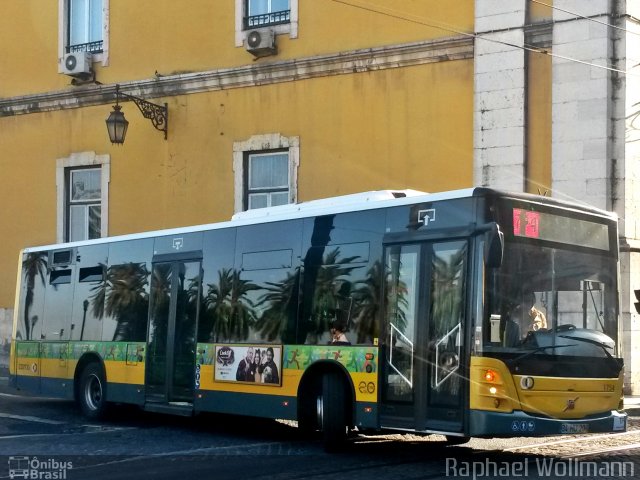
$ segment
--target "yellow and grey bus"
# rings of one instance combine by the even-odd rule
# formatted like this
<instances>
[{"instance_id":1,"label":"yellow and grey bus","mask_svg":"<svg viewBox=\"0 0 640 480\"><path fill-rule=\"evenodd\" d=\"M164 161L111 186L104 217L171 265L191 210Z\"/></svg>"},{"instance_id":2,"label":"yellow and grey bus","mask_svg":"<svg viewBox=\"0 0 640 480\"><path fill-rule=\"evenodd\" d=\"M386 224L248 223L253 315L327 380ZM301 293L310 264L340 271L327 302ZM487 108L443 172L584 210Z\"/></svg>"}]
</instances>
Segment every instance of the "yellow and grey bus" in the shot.
<instances>
[{"instance_id":1,"label":"yellow and grey bus","mask_svg":"<svg viewBox=\"0 0 640 480\"><path fill-rule=\"evenodd\" d=\"M101 417L111 402L135 404L148 411L186 415L215 412L295 420L303 431L321 431L327 449L342 442L351 431L394 431L444 435L453 443L473 437L516 436L625 431L627 417L621 410L623 364L619 350L617 218L613 215L588 206L537 196L476 188L435 194L407 190L370 192L238 213L229 222L23 249L20 256L10 367L10 384L25 393L75 399L86 416ZM333 341L336 330L343 332L339 342Z\"/></svg>"}]
</instances>

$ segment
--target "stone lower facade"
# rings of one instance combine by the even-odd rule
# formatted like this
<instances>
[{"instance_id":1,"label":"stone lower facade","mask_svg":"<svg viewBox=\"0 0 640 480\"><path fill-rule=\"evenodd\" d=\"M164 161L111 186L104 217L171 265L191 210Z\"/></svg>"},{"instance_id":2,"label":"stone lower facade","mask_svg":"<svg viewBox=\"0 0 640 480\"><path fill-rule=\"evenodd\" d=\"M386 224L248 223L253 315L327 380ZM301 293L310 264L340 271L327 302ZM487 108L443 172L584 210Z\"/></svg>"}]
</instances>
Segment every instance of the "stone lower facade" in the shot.
<instances>
[{"instance_id":1,"label":"stone lower facade","mask_svg":"<svg viewBox=\"0 0 640 480\"><path fill-rule=\"evenodd\" d=\"M583 202L618 214L621 254L620 316L621 322L619 346L625 361L625 394L640 394L640 315L634 309L634 290L640 289L640 214L637 183L640 178L640 120L640 66L637 53L640 46L640 3L623 0L594 0L587 2L572 0L555 0L545 15L535 17L530 1L496 2L492 0L475 0L476 41L474 48L475 74L474 91L474 181L478 185L515 190L525 189L528 176L535 166L528 134L532 126L525 112L535 107L536 97L527 94L543 82L548 93L543 101L550 101L549 136L542 141L550 144L550 196ZM528 57L551 55L551 73L549 78L532 76L531 62L525 61L524 43L530 46Z\"/></svg>"}]
</instances>

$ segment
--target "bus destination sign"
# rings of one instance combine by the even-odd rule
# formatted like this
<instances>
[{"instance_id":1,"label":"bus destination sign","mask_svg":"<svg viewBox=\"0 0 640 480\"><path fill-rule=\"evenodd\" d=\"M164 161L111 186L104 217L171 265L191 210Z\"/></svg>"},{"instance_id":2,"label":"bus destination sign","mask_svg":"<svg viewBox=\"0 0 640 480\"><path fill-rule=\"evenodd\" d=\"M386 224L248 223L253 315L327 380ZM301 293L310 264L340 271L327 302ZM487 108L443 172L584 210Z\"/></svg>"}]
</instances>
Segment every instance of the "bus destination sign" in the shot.
<instances>
[{"instance_id":1,"label":"bus destination sign","mask_svg":"<svg viewBox=\"0 0 640 480\"><path fill-rule=\"evenodd\" d=\"M608 228L606 224L593 222L565 216L513 207L513 236L576 245L603 250L609 250L609 239Z\"/></svg>"},{"instance_id":2,"label":"bus destination sign","mask_svg":"<svg viewBox=\"0 0 640 480\"><path fill-rule=\"evenodd\" d=\"M513 211L513 230L515 236L522 236L530 238L539 238L540 212L528 211L522 209L514 208Z\"/></svg>"}]
</instances>

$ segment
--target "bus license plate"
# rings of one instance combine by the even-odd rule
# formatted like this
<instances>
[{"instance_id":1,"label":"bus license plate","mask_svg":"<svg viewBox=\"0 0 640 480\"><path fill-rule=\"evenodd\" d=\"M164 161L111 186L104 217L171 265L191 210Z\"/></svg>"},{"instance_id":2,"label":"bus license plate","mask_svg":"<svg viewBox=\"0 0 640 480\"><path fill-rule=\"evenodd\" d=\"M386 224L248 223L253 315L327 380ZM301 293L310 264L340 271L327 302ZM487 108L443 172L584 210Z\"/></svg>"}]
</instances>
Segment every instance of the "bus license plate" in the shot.
<instances>
[{"instance_id":1,"label":"bus license plate","mask_svg":"<svg viewBox=\"0 0 640 480\"><path fill-rule=\"evenodd\" d=\"M576 424L563 423L561 426L561 433L566 434L578 434L589 433L589 425L584 423Z\"/></svg>"}]
</instances>

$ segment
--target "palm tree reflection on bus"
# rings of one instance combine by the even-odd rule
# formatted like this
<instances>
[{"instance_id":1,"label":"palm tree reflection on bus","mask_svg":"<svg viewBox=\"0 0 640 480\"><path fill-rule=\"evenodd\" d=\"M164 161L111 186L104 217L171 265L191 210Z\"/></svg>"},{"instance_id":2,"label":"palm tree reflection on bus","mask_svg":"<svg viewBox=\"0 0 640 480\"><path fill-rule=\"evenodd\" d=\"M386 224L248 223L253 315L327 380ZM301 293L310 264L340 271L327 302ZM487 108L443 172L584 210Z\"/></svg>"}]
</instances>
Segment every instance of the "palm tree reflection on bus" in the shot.
<instances>
[{"instance_id":1,"label":"palm tree reflection on bus","mask_svg":"<svg viewBox=\"0 0 640 480\"><path fill-rule=\"evenodd\" d=\"M93 293L90 298L93 316L101 321L105 316L116 320L116 326L111 340L115 341L129 340L134 341L141 341L145 339L146 323L146 314L149 302L149 295L146 288L148 284L149 273L144 263L128 263L120 265L113 265L106 269L106 274L102 282L92 289Z\"/></svg>"},{"instance_id":2,"label":"palm tree reflection on bus","mask_svg":"<svg viewBox=\"0 0 640 480\"><path fill-rule=\"evenodd\" d=\"M250 328L254 322L255 316L254 306L252 302L247 296L248 292L258 289L258 286L249 281L240 279L240 272L233 269L224 268L218 272L218 284L208 284L208 290L203 302L202 316L201 320L202 324L201 331L209 332L208 338L202 340L213 342L244 340L248 337Z\"/></svg>"},{"instance_id":3,"label":"palm tree reflection on bus","mask_svg":"<svg viewBox=\"0 0 640 480\"><path fill-rule=\"evenodd\" d=\"M301 277L301 268L289 270L281 281L265 281L259 284L251 280L242 278L243 272L228 267L218 271L218 282L207 284L206 295L201 292L201 277L185 279L186 308L193 313L200 307L200 331L209 333L200 336L199 341L210 342L245 341L252 335L269 342L293 340L298 312L298 299ZM341 315L348 323L357 337L356 343L367 343L379 335L376 319L387 303L380 298L381 282L389 283L390 277L388 271L383 279L381 262L375 262L361 279L355 278L355 272L362 267L358 256L340 258L340 249L336 248L325 255L317 272L317 277L312 300L311 314L306 326L306 343L315 343L329 328L330 323L336 315ZM151 304L150 326L153 334L149 338L166 337L166 323L157 320L167 315L170 303L172 275L170 264L158 264L150 273L145 263L128 263L106 267L104 279L93 289L89 299L93 316L97 319L110 318L116 322L111 339L115 341L142 341L146 338L147 312ZM40 256L33 260L25 270L27 288L33 291L36 277L44 274L47 259ZM29 316L31 303L27 301L25 307L25 319ZM398 325L403 326L405 322L401 314ZM32 324L24 330L30 335ZM153 288L148 290L150 275Z\"/></svg>"},{"instance_id":4,"label":"palm tree reflection on bus","mask_svg":"<svg viewBox=\"0 0 640 480\"><path fill-rule=\"evenodd\" d=\"M43 252L27 253L23 265L23 272L26 283L26 292L24 306L24 324L25 340L31 340L33 329L38 319L37 315L30 317L30 312L34 299L34 291L36 287L36 278L40 278L42 287L45 287L45 273L47 269L47 254ZM20 335L19 331L16 335Z\"/></svg>"}]
</instances>

